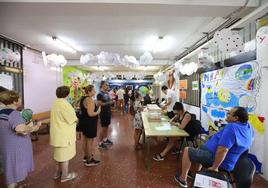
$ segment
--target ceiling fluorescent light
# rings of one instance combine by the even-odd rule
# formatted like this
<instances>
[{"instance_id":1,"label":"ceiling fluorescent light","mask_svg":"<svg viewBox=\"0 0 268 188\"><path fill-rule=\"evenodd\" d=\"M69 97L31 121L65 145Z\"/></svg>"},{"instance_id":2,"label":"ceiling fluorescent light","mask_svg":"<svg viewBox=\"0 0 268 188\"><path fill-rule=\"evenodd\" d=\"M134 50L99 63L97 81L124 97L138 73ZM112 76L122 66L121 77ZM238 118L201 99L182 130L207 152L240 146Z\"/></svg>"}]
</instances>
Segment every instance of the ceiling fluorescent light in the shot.
<instances>
[{"instance_id":1,"label":"ceiling fluorescent light","mask_svg":"<svg viewBox=\"0 0 268 188\"><path fill-rule=\"evenodd\" d=\"M172 44L172 38L169 36L153 36L149 38L148 38L145 43L145 47L144 50L146 51L155 52L153 53L157 52L161 52L167 50Z\"/></svg>"},{"instance_id":2,"label":"ceiling fluorescent light","mask_svg":"<svg viewBox=\"0 0 268 188\"><path fill-rule=\"evenodd\" d=\"M62 40L54 36L52 38L55 43L56 43L58 47L64 50L68 51L72 53L76 53L78 51L76 50L68 44Z\"/></svg>"}]
</instances>

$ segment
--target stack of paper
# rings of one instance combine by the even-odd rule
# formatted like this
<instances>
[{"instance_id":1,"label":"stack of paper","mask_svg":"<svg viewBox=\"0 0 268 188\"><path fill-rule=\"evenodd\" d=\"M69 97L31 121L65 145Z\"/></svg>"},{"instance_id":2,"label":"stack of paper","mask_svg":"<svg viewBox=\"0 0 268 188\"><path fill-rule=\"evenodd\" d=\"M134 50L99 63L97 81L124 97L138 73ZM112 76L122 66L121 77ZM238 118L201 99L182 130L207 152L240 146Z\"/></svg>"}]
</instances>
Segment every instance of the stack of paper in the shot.
<instances>
[{"instance_id":1,"label":"stack of paper","mask_svg":"<svg viewBox=\"0 0 268 188\"><path fill-rule=\"evenodd\" d=\"M155 129L160 131L171 130L171 127L169 123L163 123L162 126L156 127L155 128Z\"/></svg>"}]
</instances>

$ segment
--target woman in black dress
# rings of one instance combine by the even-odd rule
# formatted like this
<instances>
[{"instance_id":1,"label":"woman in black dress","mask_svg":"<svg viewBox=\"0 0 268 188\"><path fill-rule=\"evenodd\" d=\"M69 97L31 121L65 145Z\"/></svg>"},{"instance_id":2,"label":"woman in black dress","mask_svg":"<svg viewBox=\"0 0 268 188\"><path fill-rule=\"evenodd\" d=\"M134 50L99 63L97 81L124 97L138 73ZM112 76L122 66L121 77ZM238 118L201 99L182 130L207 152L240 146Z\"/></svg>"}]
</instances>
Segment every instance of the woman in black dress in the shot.
<instances>
[{"instance_id":1,"label":"woman in black dress","mask_svg":"<svg viewBox=\"0 0 268 188\"><path fill-rule=\"evenodd\" d=\"M79 123L81 127L83 135L84 135L84 157L83 161L86 166L93 166L97 165L101 162L99 161L94 159L93 153L92 148L93 150L93 143L94 139L97 135L97 128L98 114L100 113L101 109L102 108L97 107L93 98L94 97L96 93L95 89L93 85L88 85L85 89L85 96L81 99L80 103L80 107L81 113L79 119Z\"/></svg>"}]
</instances>

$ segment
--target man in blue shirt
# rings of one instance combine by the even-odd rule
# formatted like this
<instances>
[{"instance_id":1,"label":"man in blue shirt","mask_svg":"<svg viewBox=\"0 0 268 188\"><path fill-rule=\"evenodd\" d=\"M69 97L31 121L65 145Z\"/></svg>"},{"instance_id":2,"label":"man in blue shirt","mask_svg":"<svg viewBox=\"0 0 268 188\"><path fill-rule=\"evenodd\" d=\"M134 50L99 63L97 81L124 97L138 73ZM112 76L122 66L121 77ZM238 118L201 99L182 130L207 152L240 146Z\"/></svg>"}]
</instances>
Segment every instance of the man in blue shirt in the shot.
<instances>
[{"instance_id":1,"label":"man in blue shirt","mask_svg":"<svg viewBox=\"0 0 268 188\"><path fill-rule=\"evenodd\" d=\"M227 114L226 120L228 123L224 128L215 134L203 145L199 148L185 147L182 160L182 171L180 176L178 173L175 176L175 180L183 187L187 187L187 175L192 163L196 163L200 164L199 170L201 169L201 165L210 166L210 170L216 171L220 168L225 170L232 171L234 167L241 154L248 150L252 143L252 137L253 133L251 125L248 122L248 114L246 110L242 107L233 107Z\"/></svg>"}]
</instances>

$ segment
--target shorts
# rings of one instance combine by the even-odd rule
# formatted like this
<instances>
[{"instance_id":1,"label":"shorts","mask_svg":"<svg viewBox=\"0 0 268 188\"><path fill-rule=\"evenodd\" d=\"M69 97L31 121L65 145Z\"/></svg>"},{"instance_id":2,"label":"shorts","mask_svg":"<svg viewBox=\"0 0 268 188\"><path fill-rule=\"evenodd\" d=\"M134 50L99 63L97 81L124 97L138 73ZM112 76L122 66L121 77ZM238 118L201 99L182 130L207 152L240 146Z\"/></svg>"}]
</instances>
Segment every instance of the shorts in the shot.
<instances>
[{"instance_id":1,"label":"shorts","mask_svg":"<svg viewBox=\"0 0 268 188\"><path fill-rule=\"evenodd\" d=\"M103 127L108 127L110 125L111 121L111 116L106 116L108 115L104 116L100 116L100 120L102 128Z\"/></svg>"},{"instance_id":2,"label":"shorts","mask_svg":"<svg viewBox=\"0 0 268 188\"><path fill-rule=\"evenodd\" d=\"M198 163L202 165L203 166L208 167L212 166L212 165L214 161L214 157L212 152L208 151L206 147L203 145L199 147L201 148L195 148L189 147L188 151L189 157L191 162L196 163Z\"/></svg>"},{"instance_id":3,"label":"shorts","mask_svg":"<svg viewBox=\"0 0 268 188\"><path fill-rule=\"evenodd\" d=\"M95 121L89 121L85 123L81 123L81 129L84 136L91 139L96 137L97 135L97 120Z\"/></svg>"},{"instance_id":4,"label":"shorts","mask_svg":"<svg viewBox=\"0 0 268 188\"><path fill-rule=\"evenodd\" d=\"M176 115L172 112L174 111L169 111L171 112L167 112L167 116L171 119Z\"/></svg>"}]
</instances>

